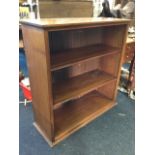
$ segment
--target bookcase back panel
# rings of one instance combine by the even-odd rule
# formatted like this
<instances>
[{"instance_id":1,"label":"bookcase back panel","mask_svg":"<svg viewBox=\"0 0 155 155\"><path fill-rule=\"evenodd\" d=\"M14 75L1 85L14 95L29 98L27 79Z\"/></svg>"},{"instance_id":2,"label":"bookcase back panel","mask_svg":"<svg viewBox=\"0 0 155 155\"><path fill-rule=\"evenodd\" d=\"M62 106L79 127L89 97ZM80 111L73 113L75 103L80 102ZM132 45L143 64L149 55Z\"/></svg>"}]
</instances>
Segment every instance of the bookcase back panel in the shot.
<instances>
[{"instance_id":1,"label":"bookcase back panel","mask_svg":"<svg viewBox=\"0 0 155 155\"><path fill-rule=\"evenodd\" d=\"M55 71L51 74L53 74L53 83L59 81L67 80L67 79L83 74L87 72L88 72L99 69L99 65L100 59L96 58L96 59L86 61L79 63L76 64L70 67L65 68Z\"/></svg>"},{"instance_id":2,"label":"bookcase back panel","mask_svg":"<svg viewBox=\"0 0 155 155\"><path fill-rule=\"evenodd\" d=\"M50 32L49 35L50 35L51 51L52 53L59 52L64 52L61 50L68 49L81 47L90 46L88 45L102 44L109 45L115 47L121 47L123 43L123 35L126 30L126 25L121 25L119 26L102 27L83 29L72 30L58 31Z\"/></svg>"},{"instance_id":3,"label":"bookcase back panel","mask_svg":"<svg viewBox=\"0 0 155 155\"><path fill-rule=\"evenodd\" d=\"M117 54L113 54L106 56L102 56L104 57L97 58L90 60L78 63L69 67L68 67L58 70L52 72L53 76L53 83L59 81L67 80L68 79L76 76L81 75L88 72L95 70L100 70L112 75L112 76L117 77L118 75L120 60L121 56L120 53L115 53Z\"/></svg>"},{"instance_id":4,"label":"bookcase back panel","mask_svg":"<svg viewBox=\"0 0 155 155\"><path fill-rule=\"evenodd\" d=\"M59 52L57 51L61 51L64 52L61 50L75 48L87 46L95 44L101 44L102 42L102 29L100 28L95 28L91 29L81 29L73 30L59 31L51 32L50 34L51 42L51 49L52 53Z\"/></svg>"}]
</instances>

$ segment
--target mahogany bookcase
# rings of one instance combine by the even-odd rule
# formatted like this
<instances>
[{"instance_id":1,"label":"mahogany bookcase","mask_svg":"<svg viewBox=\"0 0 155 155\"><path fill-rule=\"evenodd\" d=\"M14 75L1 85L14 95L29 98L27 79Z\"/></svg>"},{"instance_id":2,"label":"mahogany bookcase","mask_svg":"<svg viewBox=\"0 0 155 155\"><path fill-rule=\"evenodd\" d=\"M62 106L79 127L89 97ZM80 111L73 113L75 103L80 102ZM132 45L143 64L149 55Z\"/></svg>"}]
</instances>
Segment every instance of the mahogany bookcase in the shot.
<instances>
[{"instance_id":1,"label":"mahogany bookcase","mask_svg":"<svg viewBox=\"0 0 155 155\"><path fill-rule=\"evenodd\" d=\"M51 19L41 19L25 20L21 21L22 27L24 45L29 73L32 96L32 101L34 116L34 125L41 135L43 136L50 146L52 146L56 144L79 129L84 126L116 105L117 86L118 86L120 74L120 69L123 59L124 50L128 31L128 26L131 20L123 19L101 18L55 18Z\"/></svg>"}]
</instances>

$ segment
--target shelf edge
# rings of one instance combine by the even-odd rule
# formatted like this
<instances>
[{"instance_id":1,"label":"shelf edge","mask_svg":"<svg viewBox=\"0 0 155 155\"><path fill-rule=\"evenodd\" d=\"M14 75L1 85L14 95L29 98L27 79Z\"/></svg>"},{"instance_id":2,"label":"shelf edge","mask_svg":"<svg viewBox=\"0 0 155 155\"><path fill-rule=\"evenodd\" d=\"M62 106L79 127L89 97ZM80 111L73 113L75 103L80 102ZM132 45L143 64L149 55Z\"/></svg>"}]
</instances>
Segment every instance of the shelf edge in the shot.
<instances>
[{"instance_id":1,"label":"shelf edge","mask_svg":"<svg viewBox=\"0 0 155 155\"><path fill-rule=\"evenodd\" d=\"M64 65L60 65L56 67L52 68L52 66L50 70L51 72L54 71L58 70L72 66L76 64L81 63L87 61L88 61L102 57L107 56L114 54L120 53L120 52L119 48L118 50L113 52L107 53L100 55L96 56L83 59L69 64Z\"/></svg>"},{"instance_id":2,"label":"shelf edge","mask_svg":"<svg viewBox=\"0 0 155 155\"><path fill-rule=\"evenodd\" d=\"M85 95L92 91L101 87L113 81L117 80L114 76L113 79L105 81L105 82L102 83L104 84L99 84L101 85L95 87L95 88L90 89L82 93L78 94L78 96L67 99L63 101L57 103L53 105L53 109L55 110L59 108L61 105L65 104L65 102L67 102L71 100L79 98L80 95L80 97Z\"/></svg>"}]
</instances>

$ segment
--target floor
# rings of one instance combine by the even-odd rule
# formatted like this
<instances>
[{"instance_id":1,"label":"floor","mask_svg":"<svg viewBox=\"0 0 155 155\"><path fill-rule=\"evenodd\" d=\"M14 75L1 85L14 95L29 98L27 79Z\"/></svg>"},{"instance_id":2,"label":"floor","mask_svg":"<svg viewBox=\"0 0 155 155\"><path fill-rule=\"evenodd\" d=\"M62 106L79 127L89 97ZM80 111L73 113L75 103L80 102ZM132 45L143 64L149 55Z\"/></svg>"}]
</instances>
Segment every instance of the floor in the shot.
<instances>
[{"instance_id":1,"label":"floor","mask_svg":"<svg viewBox=\"0 0 155 155\"><path fill-rule=\"evenodd\" d=\"M23 104L20 104L19 109L19 114L20 118L19 121L19 125L20 133L19 131L20 142L19 146L20 150L20 155L134 155L135 146L134 142L135 142L134 136L135 132L135 122L134 124L135 116L135 108L134 101L126 96L128 95L118 92L117 101L118 105L111 110L106 113L89 124L73 134L71 136L52 148L51 149L48 145L32 125L33 121L32 106L30 103L26 108ZM23 52L20 52L20 66L23 71L25 75L28 75L27 69L26 67L25 56ZM19 100L23 100L23 95L20 89Z\"/></svg>"}]
</instances>

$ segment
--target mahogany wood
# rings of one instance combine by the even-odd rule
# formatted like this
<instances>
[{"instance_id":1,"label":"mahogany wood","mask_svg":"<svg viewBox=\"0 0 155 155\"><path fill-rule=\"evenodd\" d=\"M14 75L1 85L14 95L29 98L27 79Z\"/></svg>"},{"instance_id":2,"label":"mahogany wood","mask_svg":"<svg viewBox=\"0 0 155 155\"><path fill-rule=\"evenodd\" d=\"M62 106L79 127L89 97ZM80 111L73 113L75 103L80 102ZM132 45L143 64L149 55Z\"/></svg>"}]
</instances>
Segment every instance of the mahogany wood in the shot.
<instances>
[{"instance_id":1,"label":"mahogany wood","mask_svg":"<svg viewBox=\"0 0 155 155\"><path fill-rule=\"evenodd\" d=\"M106 111L110 109L115 105L116 101L117 88L120 75L120 69L123 59L128 27L130 20L124 19L100 18L65 18L61 19L49 19L27 20L21 21L23 34L24 46L26 53L28 69L29 69L30 82L32 94L32 98L35 126L48 143L54 145L62 140Z\"/></svg>"},{"instance_id":2,"label":"mahogany wood","mask_svg":"<svg viewBox=\"0 0 155 155\"><path fill-rule=\"evenodd\" d=\"M24 48L23 41L24 40L19 40L19 48Z\"/></svg>"},{"instance_id":3,"label":"mahogany wood","mask_svg":"<svg viewBox=\"0 0 155 155\"><path fill-rule=\"evenodd\" d=\"M114 106L116 104L111 100L98 93L95 91L94 91L90 93L80 98L81 99L71 101L55 111L54 113L55 117L55 127L56 131L55 140L58 141L58 140L63 138L63 139L67 136L68 136L75 131L85 125L89 122L105 112L106 111Z\"/></svg>"},{"instance_id":4,"label":"mahogany wood","mask_svg":"<svg viewBox=\"0 0 155 155\"><path fill-rule=\"evenodd\" d=\"M110 55L114 53L116 53L120 51L118 48L116 48L104 45L96 44L98 45L93 45L91 46L78 48L65 50L62 52L56 52L56 54L54 54L53 53L51 62L52 62L51 68L52 71L57 70L62 68L67 67L72 65L83 61L92 59L103 56Z\"/></svg>"},{"instance_id":5,"label":"mahogany wood","mask_svg":"<svg viewBox=\"0 0 155 155\"><path fill-rule=\"evenodd\" d=\"M117 79L112 76L106 73L96 70L94 71L93 71L77 76L70 79L55 83L53 87L53 92L54 106L55 108L60 105L59 104L67 101L81 96L91 91L100 87L108 82L108 83L111 81Z\"/></svg>"},{"instance_id":6,"label":"mahogany wood","mask_svg":"<svg viewBox=\"0 0 155 155\"><path fill-rule=\"evenodd\" d=\"M108 55L110 56L102 57L100 60L100 68L101 70L110 74L116 77L117 77L117 74L119 69L119 65L121 53L117 53L119 54Z\"/></svg>"},{"instance_id":7,"label":"mahogany wood","mask_svg":"<svg viewBox=\"0 0 155 155\"><path fill-rule=\"evenodd\" d=\"M118 25L123 25L131 23L129 19L111 18L103 18L105 17L95 18L90 17L88 18L51 18L33 19L24 19L20 21L22 24L26 24L31 25L37 27L47 28L49 30L58 30L67 29L68 26L70 30L79 27L77 28L81 28L86 27L84 28L92 27L96 27Z\"/></svg>"},{"instance_id":8,"label":"mahogany wood","mask_svg":"<svg viewBox=\"0 0 155 155\"><path fill-rule=\"evenodd\" d=\"M120 48L120 46L121 48L124 40L124 34L126 31L126 25L114 26L116 25L112 26L111 26L104 28L102 33L103 33L102 37L104 44L111 46ZM121 52L121 49L120 50Z\"/></svg>"},{"instance_id":9,"label":"mahogany wood","mask_svg":"<svg viewBox=\"0 0 155 155\"><path fill-rule=\"evenodd\" d=\"M51 83L50 64L48 44L48 36L47 32L41 29L40 29L25 25L22 25L23 36L26 55L27 60L27 64L29 72L30 82L33 101L33 105L34 117L35 121L40 127L50 140L51 140L54 135L54 130L53 115L51 110L53 107L53 101L51 89Z\"/></svg>"},{"instance_id":10,"label":"mahogany wood","mask_svg":"<svg viewBox=\"0 0 155 155\"><path fill-rule=\"evenodd\" d=\"M115 91L116 83L117 80L115 80L107 84L105 84L105 85L98 88L97 91L101 94L102 94L108 98L112 100L115 100L114 95L115 95Z\"/></svg>"},{"instance_id":11,"label":"mahogany wood","mask_svg":"<svg viewBox=\"0 0 155 155\"><path fill-rule=\"evenodd\" d=\"M88 29L90 28L84 29L80 28L80 29L69 30L61 31L55 31L51 33L50 34L51 47L52 53L56 53L60 52L64 50L72 49L85 47L88 46L88 47L94 45L99 44L103 44L102 35L102 29L104 29L104 27L96 27L98 28Z\"/></svg>"},{"instance_id":12,"label":"mahogany wood","mask_svg":"<svg viewBox=\"0 0 155 155\"><path fill-rule=\"evenodd\" d=\"M78 63L70 67L69 68L68 75L69 77L73 77L86 73L94 70L98 70L99 68L99 60L101 59L95 58L97 59L93 59L93 62L91 59L87 61L83 61L82 63Z\"/></svg>"}]
</instances>

